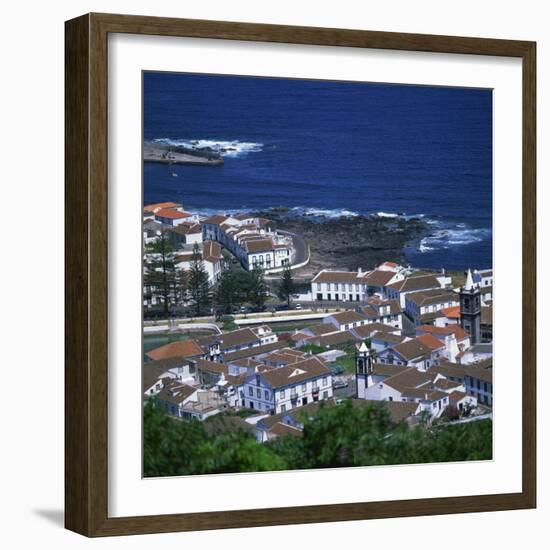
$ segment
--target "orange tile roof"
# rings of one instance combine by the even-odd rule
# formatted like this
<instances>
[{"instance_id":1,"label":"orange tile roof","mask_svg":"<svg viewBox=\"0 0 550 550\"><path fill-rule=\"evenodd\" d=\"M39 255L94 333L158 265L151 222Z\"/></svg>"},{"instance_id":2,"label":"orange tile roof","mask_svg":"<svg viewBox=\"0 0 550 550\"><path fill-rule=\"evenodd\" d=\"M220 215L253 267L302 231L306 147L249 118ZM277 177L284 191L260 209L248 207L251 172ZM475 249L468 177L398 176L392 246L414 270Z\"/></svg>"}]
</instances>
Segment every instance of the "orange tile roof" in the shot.
<instances>
[{"instance_id":1,"label":"orange tile roof","mask_svg":"<svg viewBox=\"0 0 550 550\"><path fill-rule=\"evenodd\" d=\"M204 352L195 339L190 339L171 343L154 349L145 354L152 360L166 359L173 357L194 357L203 355Z\"/></svg>"},{"instance_id":2,"label":"orange tile roof","mask_svg":"<svg viewBox=\"0 0 550 550\"><path fill-rule=\"evenodd\" d=\"M190 217L193 215L187 212L183 212L167 208L162 208L155 213L156 216L172 219L178 219Z\"/></svg>"},{"instance_id":3,"label":"orange tile roof","mask_svg":"<svg viewBox=\"0 0 550 550\"><path fill-rule=\"evenodd\" d=\"M416 339L429 348L433 350L439 349L445 346L438 338L429 333L417 337Z\"/></svg>"},{"instance_id":4,"label":"orange tile roof","mask_svg":"<svg viewBox=\"0 0 550 550\"><path fill-rule=\"evenodd\" d=\"M144 206L144 211L147 212L154 212L164 208L172 208L181 207L182 205L178 203L172 202L163 202L159 203L151 204Z\"/></svg>"},{"instance_id":5,"label":"orange tile roof","mask_svg":"<svg viewBox=\"0 0 550 550\"><path fill-rule=\"evenodd\" d=\"M452 307L444 308L441 310L444 315L449 318L454 318L459 319L460 317L460 306L454 306Z\"/></svg>"},{"instance_id":6,"label":"orange tile roof","mask_svg":"<svg viewBox=\"0 0 550 550\"><path fill-rule=\"evenodd\" d=\"M444 327L439 327L428 325L421 325L416 328L416 333L423 332L430 333L436 335L445 335L454 334L457 340L461 340L470 336L468 333L458 325L451 325Z\"/></svg>"}]
</instances>

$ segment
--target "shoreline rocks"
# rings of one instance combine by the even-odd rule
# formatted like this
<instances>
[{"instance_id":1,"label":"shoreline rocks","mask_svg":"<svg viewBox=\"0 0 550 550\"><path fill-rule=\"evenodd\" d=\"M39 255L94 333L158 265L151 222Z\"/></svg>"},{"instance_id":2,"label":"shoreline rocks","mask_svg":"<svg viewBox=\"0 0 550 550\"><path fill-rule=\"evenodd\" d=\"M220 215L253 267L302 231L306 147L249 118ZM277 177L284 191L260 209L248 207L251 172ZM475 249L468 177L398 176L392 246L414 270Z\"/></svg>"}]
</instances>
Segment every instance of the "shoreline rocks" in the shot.
<instances>
[{"instance_id":1,"label":"shoreline rocks","mask_svg":"<svg viewBox=\"0 0 550 550\"><path fill-rule=\"evenodd\" d=\"M319 216L293 215L285 208L275 208L265 212L259 212L254 214L271 219L277 228L300 234L310 246L311 260L305 270L315 272L324 269L335 269L356 270L360 268L368 270L385 261L405 262L405 247L427 232L429 226L420 218L406 219L399 217L359 216L334 218Z\"/></svg>"}]
</instances>

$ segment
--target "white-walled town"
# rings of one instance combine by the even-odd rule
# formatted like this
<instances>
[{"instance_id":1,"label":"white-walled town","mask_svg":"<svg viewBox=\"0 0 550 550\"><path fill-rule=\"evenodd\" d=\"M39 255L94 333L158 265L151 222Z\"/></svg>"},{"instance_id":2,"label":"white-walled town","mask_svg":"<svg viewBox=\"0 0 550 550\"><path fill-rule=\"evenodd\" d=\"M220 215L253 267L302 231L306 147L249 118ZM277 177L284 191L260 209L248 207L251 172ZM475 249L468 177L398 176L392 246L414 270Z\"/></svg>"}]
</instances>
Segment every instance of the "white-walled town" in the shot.
<instances>
[{"instance_id":1,"label":"white-walled town","mask_svg":"<svg viewBox=\"0 0 550 550\"><path fill-rule=\"evenodd\" d=\"M394 422L428 429L435 424L472 422L492 417L493 395L492 318L494 277L492 270L473 267L460 274L421 269L389 259L369 269L358 266L356 271L328 268L313 272L307 270L311 251L301 235L278 228L269 218L253 213L203 215L189 212L178 201L145 205L143 217L144 259L144 333L143 400L153 399L168 416L183 422L194 419L202 422L215 416L232 419L223 425L229 430L245 430L262 444L285 435L301 437L305 418L312 418L321 407L337 407L349 400L354 408L382 402Z\"/></svg>"}]
</instances>

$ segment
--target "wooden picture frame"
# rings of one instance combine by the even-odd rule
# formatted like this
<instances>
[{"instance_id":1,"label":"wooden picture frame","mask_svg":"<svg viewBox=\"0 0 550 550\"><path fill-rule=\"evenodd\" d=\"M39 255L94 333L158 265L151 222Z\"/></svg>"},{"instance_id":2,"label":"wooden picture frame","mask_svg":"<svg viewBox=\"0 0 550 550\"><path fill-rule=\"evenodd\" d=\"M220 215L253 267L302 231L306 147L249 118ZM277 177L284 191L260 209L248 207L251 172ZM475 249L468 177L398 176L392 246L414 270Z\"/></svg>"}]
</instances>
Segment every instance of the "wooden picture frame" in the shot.
<instances>
[{"instance_id":1,"label":"wooden picture frame","mask_svg":"<svg viewBox=\"0 0 550 550\"><path fill-rule=\"evenodd\" d=\"M536 503L536 272L533 268L536 256L536 46L534 42L475 38L194 20L103 14L89 14L66 22L65 175L66 203L66 257L65 474L65 527L87 536L103 536L383 518L533 508ZM109 33L118 33L351 47L512 57L521 58L523 75L523 183L523 319L522 410L523 438L522 491L517 493L280 508L132 517L108 517L108 412L107 407L108 247L107 136L107 38Z\"/></svg>"}]
</instances>

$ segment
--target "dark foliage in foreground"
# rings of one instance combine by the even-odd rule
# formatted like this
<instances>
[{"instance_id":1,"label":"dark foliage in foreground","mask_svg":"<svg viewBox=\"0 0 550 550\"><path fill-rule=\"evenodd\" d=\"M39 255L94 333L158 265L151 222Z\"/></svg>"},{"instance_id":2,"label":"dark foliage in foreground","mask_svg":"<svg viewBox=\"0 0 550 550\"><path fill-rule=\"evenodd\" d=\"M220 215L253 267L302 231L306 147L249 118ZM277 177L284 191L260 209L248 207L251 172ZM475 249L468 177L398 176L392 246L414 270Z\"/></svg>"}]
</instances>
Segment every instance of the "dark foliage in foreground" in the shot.
<instances>
[{"instance_id":1,"label":"dark foliage in foreground","mask_svg":"<svg viewBox=\"0 0 550 550\"><path fill-rule=\"evenodd\" d=\"M441 426L428 430L421 427L409 429L405 423L396 424L392 422L388 411L383 404L369 404L362 407L352 407L350 400L334 407L322 407L314 417L303 418L304 428L303 437L283 436L263 445L258 443L251 433L241 430L213 434L206 431L204 425L196 421L178 421L169 417L151 400L146 404L144 412L144 476L166 476L211 473L240 472L398 464L492 459L492 420L485 420L456 425Z\"/></svg>"}]
</instances>

